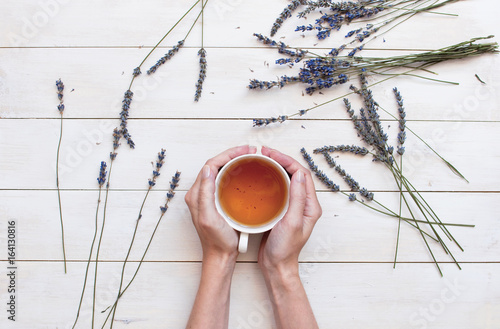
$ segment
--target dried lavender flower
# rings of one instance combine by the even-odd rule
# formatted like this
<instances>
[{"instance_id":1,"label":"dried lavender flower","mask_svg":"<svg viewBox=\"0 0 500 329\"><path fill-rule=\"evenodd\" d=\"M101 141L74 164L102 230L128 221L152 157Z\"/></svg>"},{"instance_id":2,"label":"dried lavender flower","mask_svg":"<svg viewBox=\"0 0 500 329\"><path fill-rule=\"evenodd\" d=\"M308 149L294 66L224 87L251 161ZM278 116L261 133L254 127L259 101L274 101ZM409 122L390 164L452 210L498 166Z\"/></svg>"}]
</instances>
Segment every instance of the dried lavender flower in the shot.
<instances>
[{"instance_id":1,"label":"dried lavender flower","mask_svg":"<svg viewBox=\"0 0 500 329\"><path fill-rule=\"evenodd\" d=\"M391 6L390 1L380 0L360 0L356 2L351 1L347 1L338 2L321 0L319 1L310 1L307 3L308 7L297 16L304 17L314 11L324 8L328 8L329 12L321 11L322 16L316 20L313 27L307 30L313 30L317 32L316 36L320 40L324 39L330 36L331 32L340 30L343 25L347 25L355 20L362 19L366 20L376 15L380 12ZM361 30L351 31L345 37L350 37L362 31Z\"/></svg>"},{"instance_id":2,"label":"dried lavender flower","mask_svg":"<svg viewBox=\"0 0 500 329\"><path fill-rule=\"evenodd\" d=\"M64 84L60 79L56 81L56 85L59 102L60 100L62 103L63 99Z\"/></svg>"},{"instance_id":3,"label":"dried lavender flower","mask_svg":"<svg viewBox=\"0 0 500 329\"><path fill-rule=\"evenodd\" d=\"M369 201L372 201L374 197L374 195L371 191L370 193L366 188L362 188L359 192L361 192L359 193Z\"/></svg>"},{"instance_id":4,"label":"dried lavender flower","mask_svg":"<svg viewBox=\"0 0 500 329\"><path fill-rule=\"evenodd\" d=\"M309 51L298 48L293 48L280 41L276 41L270 38L258 33L254 33L254 36L265 45L277 49L278 53L286 55L294 59L278 59L277 62L279 64L285 64L289 63L291 64L300 62Z\"/></svg>"},{"instance_id":5,"label":"dried lavender flower","mask_svg":"<svg viewBox=\"0 0 500 329\"><path fill-rule=\"evenodd\" d=\"M203 83L206 77L207 62L206 59L206 50L203 48L201 48L198 53L200 57L200 62L199 60L200 67L199 76L198 80L196 84L195 101L197 102L201 96L202 91L203 87Z\"/></svg>"},{"instance_id":6,"label":"dried lavender flower","mask_svg":"<svg viewBox=\"0 0 500 329\"><path fill-rule=\"evenodd\" d=\"M175 189L178 185L180 178L181 172L177 171L176 171L170 183L170 188L166 195L166 201L164 205L160 207L160 209L162 213L163 214L167 211L169 202L174 197L175 193Z\"/></svg>"},{"instance_id":7,"label":"dried lavender flower","mask_svg":"<svg viewBox=\"0 0 500 329\"><path fill-rule=\"evenodd\" d=\"M156 185L156 180L160 175L160 170L164 163L165 155L165 149L162 148L160 152L158 154L157 159L155 164L155 168L153 171L152 178L148 180L149 188L151 188Z\"/></svg>"},{"instance_id":8,"label":"dried lavender flower","mask_svg":"<svg viewBox=\"0 0 500 329\"><path fill-rule=\"evenodd\" d=\"M266 118L260 119L253 119L253 125L254 127L261 126L267 126L268 124L275 123L277 122L282 123L287 120L288 120L288 116L284 115L277 117Z\"/></svg>"},{"instance_id":9,"label":"dried lavender flower","mask_svg":"<svg viewBox=\"0 0 500 329\"><path fill-rule=\"evenodd\" d=\"M120 130L120 134L127 142L127 143L130 147L131 148L135 148L135 144L132 139L127 127L128 123L130 105L132 101L132 98L134 94L131 90L127 90L124 95L124 98L122 102L122 110L120 114L121 123L120 124L121 129Z\"/></svg>"},{"instance_id":10,"label":"dried lavender flower","mask_svg":"<svg viewBox=\"0 0 500 329\"><path fill-rule=\"evenodd\" d=\"M302 4L306 3L306 1L304 0L293 0L280 14L279 16L274 23L270 33L271 36L274 36L285 20L291 17L293 12Z\"/></svg>"},{"instance_id":11,"label":"dried lavender flower","mask_svg":"<svg viewBox=\"0 0 500 329\"><path fill-rule=\"evenodd\" d=\"M404 142L405 144L406 136L406 130L405 132L406 124L406 119L405 121L406 113L404 107L403 100L401 95L396 86L393 90L394 93L397 101L398 106L399 120L399 128L400 132L398 134L398 141L399 145L397 147L397 153L401 155L403 155L405 151L405 149L403 146Z\"/></svg>"},{"instance_id":12,"label":"dried lavender flower","mask_svg":"<svg viewBox=\"0 0 500 329\"><path fill-rule=\"evenodd\" d=\"M334 192L336 192L340 190L338 185L334 184L327 176L326 174L317 167L311 157L306 151L305 148L301 148L301 153L304 159L307 163L310 169L323 184L330 190Z\"/></svg>"},{"instance_id":13,"label":"dried lavender flower","mask_svg":"<svg viewBox=\"0 0 500 329\"><path fill-rule=\"evenodd\" d=\"M63 97L64 85L60 78L59 80L56 81L56 83L57 93L59 101L60 102L57 107L59 112L62 114L64 112L65 106L63 103Z\"/></svg>"},{"instance_id":14,"label":"dried lavender flower","mask_svg":"<svg viewBox=\"0 0 500 329\"><path fill-rule=\"evenodd\" d=\"M369 153L369 151L364 147L362 147L354 145L345 145L341 144L343 145L331 146L326 146L313 150L313 153L317 154L318 153L331 152L329 153L338 152L348 152L363 156Z\"/></svg>"},{"instance_id":15,"label":"dried lavender flower","mask_svg":"<svg viewBox=\"0 0 500 329\"><path fill-rule=\"evenodd\" d=\"M167 61L171 59L179 50L184 44L185 40L180 40L180 41L162 57L158 60L156 64L151 67L147 72L148 76L154 73L157 69Z\"/></svg>"},{"instance_id":16,"label":"dried lavender flower","mask_svg":"<svg viewBox=\"0 0 500 329\"><path fill-rule=\"evenodd\" d=\"M137 77L138 76L142 73L140 67L136 67L133 71L133 77Z\"/></svg>"},{"instance_id":17,"label":"dried lavender flower","mask_svg":"<svg viewBox=\"0 0 500 329\"><path fill-rule=\"evenodd\" d=\"M335 169L335 170L344 180L349 186L351 189L351 191L355 192L359 191L360 187L357 181L348 174L345 171L340 165L339 166L327 151L322 152L322 153L330 167Z\"/></svg>"},{"instance_id":18,"label":"dried lavender flower","mask_svg":"<svg viewBox=\"0 0 500 329\"><path fill-rule=\"evenodd\" d=\"M102 161L100 165L100 169L98 178L97 179L99 186L100 187L101 187L105 184L107 172L106 169L107 165L105 161Z\"/></svg>"}]
</instances>

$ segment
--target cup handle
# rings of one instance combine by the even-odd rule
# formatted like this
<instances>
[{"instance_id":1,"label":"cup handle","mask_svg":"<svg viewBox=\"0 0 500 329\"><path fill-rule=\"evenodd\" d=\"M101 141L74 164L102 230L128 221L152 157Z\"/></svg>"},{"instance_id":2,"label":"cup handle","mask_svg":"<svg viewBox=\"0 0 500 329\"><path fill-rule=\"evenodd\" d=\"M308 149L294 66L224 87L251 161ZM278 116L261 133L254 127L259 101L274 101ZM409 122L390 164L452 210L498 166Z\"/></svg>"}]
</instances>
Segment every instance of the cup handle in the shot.
<instances>
[{"instance_id":1,"label":"cup handle","mask_svg":"<svg viewBox=\"0 0 500 329\"><path fill-rule=\"evenodd\" d=\"M238 249L239 253L245 253L247 252L248 242L249 237L248 233L240 232L239 242Z\"/></svg>"}]
</instances>

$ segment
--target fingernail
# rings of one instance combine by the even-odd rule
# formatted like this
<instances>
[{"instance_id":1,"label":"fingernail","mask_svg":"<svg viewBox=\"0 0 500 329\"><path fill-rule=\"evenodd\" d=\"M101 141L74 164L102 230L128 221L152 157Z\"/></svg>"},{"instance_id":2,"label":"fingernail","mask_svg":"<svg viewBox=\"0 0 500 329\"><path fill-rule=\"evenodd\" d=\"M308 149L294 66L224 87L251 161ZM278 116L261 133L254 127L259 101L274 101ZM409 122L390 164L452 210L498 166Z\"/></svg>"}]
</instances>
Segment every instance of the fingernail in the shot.
<instances>
[{"instance_id":1,"label":"fingernail","mask_svg":"<svg viewBox=\"0 0 500 329\"><path fill-rule=\"evenodd\" d=\"M209 166L207 165L205 165L202 170L202 174L205 179L209 178L211 174L211 170Z\"/></svg>"},{"instance_id":2,"label":"fingernail","mask_svg":"<svg viewBox=\"0 0 500 329\"><path fill-rule=\"evenodd\" d=\"M305 179L304 173L300 170L298 170L295 176L296 182L299 183L303 183Z\"/></svg>"}]
</instances>

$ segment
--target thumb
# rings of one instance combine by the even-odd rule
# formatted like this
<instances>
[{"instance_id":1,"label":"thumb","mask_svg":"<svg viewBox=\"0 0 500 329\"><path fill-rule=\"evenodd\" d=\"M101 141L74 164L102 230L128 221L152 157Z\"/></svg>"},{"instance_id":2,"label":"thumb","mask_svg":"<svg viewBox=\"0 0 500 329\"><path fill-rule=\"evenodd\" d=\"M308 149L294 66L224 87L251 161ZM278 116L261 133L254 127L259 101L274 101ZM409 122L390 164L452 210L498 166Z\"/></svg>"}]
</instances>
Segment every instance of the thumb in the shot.
<instances>
[{"instance_id":1,"label":"thumb","mask_svg":"<svg viewBox=\"0 0 500 329\"><path fill-rule=\"evenodd\" d=\"M211 169L209 165L205 165L202 170L202 176L199 193L199 204L201 213L206 214L208 218L213 218L216 213L215 204L215 176Z\"/></svg>"},{"instance_id":2,"label":"thumb","mask_svg":"<svg viewBox=\"0 0 500 329\"><path fill-rule=\"evenodd\" d=\"M292 225L302 225L304 211L306 199L305 173L300 169L294 173L291 180L290 191L290 195L289 208L287 212L287 218Z\"/></svg>"}]
</instances>

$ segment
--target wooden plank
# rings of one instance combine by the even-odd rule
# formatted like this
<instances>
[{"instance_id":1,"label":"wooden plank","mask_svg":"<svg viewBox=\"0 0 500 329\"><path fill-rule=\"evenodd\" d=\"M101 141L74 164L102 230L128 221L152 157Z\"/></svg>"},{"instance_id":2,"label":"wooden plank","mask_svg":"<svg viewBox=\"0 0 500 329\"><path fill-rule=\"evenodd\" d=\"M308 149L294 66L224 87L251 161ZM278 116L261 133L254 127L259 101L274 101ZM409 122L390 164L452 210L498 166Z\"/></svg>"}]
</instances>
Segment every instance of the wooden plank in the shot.
<instances>
[{"instance_id":1,"label":"wooden plank","mask_svg":"<svg viewBox=\"0 0 500 329\"><path fill-rule=\"evenodd\" d=\"M199 66L196 48L183 49L152 76L142 75L135 80L132 89L135 93L130 112L131 118L244 118L248 119L292 114L350 93L349 85L360 85L356 76L352 77L348 83L312 96L303 96L306 85L290 85L282 89L264 90L248 90L249 79L274 80L283 75L297 75L301 66L292 69L273 64L280 56L276 51L268 49L246 49L220 48L208 49L208 66L203 95L199 103L193 101ZM58 118L55 80L61 78L66 85L65 96L65 118L118 118L123 96L130 83L132 70L140 63L149 49L2 49L0 53L0 60L3 64L0 70L0 118ZM399 77L372 87L376 101L391 113L397 113L392 87L398 86L404 98L408 120L479 121L499 121L497 91L500 87L496 78L500 73L500 55L486 55L479 58L443 63L431 68L440 75L422 74L426 77L461 83L457 86L425 80L414 77ZM315 119L347 119L343 103L339 100L309 112L304 118ZM364 56L393 56L409 52L393 51L366 51ZM161 50L155 53L144 65L143 72L165 52ZM358 97L350 95L350 99L356 109L362 105ZM379 82L383 77L369 78L370 83ZM475 73L488 84L482 84L476 79ZM40 71L39 67L49 67L48 71ZM390 118L382 113L382 118Z\"/></svg>"},{"instance_id":2,"label":"wooden plank","mask_svg":"<svg viewBox=\"0 0 500 329\"><path fill-rule=\"evenodd\" d=\"M386 267L392 267L396 243L398 223L396 219L383 215L357 204L351 204L345 196L320 191L319 197L323 210L323 215L301 255L300 260L307 263L336 262L384 262ZM435 227L459 262L498 262L500 253L498 239L500 228L497 211L491 205L497 204L500 197L499 193L423 193L426 199L443 222L476 225L476 228L447 227L466 252L461 252L455 244L447 239L444 233ZM3 202L0 209L5 219L15 220L19 235L18 247L20 260L62 260L61 237L58 202L55 191L1 191L0 196ZM200 243L184 200L185 192L179 192L160 225L145 260L154 261L201 261ZM127 252L145 192L114 191L109 194L107 216L100 260L122 261ZM95 213L98 191L64 191L62 195L67 259L87 261L95 227ZM140 260L160 215L159 206L165 202L165 192L151 192L145 207L131 256L132 261ZM412 227L403 223L401 227L398 262L433 262L419 233ZM397 213L399 198L397 193L376 192L376 199ZM249 253L240 255L240 261L256 261L261 235L251 236ZM439 244L428 240L438 261L453 262L452 258L445 254ZM103 210L101 206L98 228L101 227ZM421 224L426 231L432 234L426 225ZM6 228L1 227L0 233L5 232Z\"/></svg>"},{"instance_id":3,"label":"wooden plank","mask_svg":"<svg viewBox=\"0 0 500 329\"><path fill-rule=\"evenodd\" d=\"M314 264L314 270L301 275L315 314L321 328L406 328L411 327L442 328L476 328L495 329L500 320L499 279L500 268L498 264L466 264L463 271L452 270L446 277L440 279L431 266L419 264L405 264L395 271L383 264ZM200 265L196 263L148 263L143 266L137 278L121 300L116 316L115 328L182 328L186 323L195 295L200 273ZM85 268L83 263L72 265L72 271L65 276L58 265L51 262L19 263L18 282L23 284L16 297L19 304L16 323L10 323L5 316L0 318L1 328L71 328L79 301ZM274 328L265 285L257 265L245 263L237 265L233 279L231 298L230 328ZM98 282L96 305L99 312L112 303L119 281L120 268L114 264L101 263ZM90 288L85 297L78 328L90 327L91 306L92 302ZM105 315L98 313L96 318L101 324ZM8 297L2 288L0 299L4 300Z\"/></svg>"},{"instance_id":4,"label":"wooden plank","mask_svg":"<svg viewBox=\"0 0 500 329\"><path fill-rule=\"evenodd\" d=\"M114 168L114 178L111 187L117 189L145 189L151 174L151 162L162 147L167 150L165 177L161 184L167 184L170 175L177 169L185 172L179 189L188 189L205 161L227 148L242 144L265 145L276 148L305 164L300 155L300 148L305 147L310 153L314 148L332 144L360 144L350 121L293 121L265 129L254 129L248 120L130 120L129 128L137 146L136 150L129 150L126 145L121 146ZM431 153L425 145L409 134L403 167L406 176L420 191L498 191L499 172L498 168L499 150L496 146L499 132L498 123L434 122L409 122L408 125L462 172L471 183L467 183L453 174L443 162ZM10 143L0 145L1 189L55 189L55 160L59 129L59 120L0 120L1 139ZM111 148L111 132L118 120L66 120L60 166L61 189L94 189L100 161L108 161ZM398 190L388 170L368 157L362 159L348 154L340 156L339 163L364 186L373 190ZM315 156L316 163L344 188L348 188L333 171L328 171L326 162L319 156ZM388 130L391 140L396 140L397 126L393 123ZM325 189L317 180L317 189ZM31 132L36 134L36 140Z\"/></svg>"}]
</instances>

